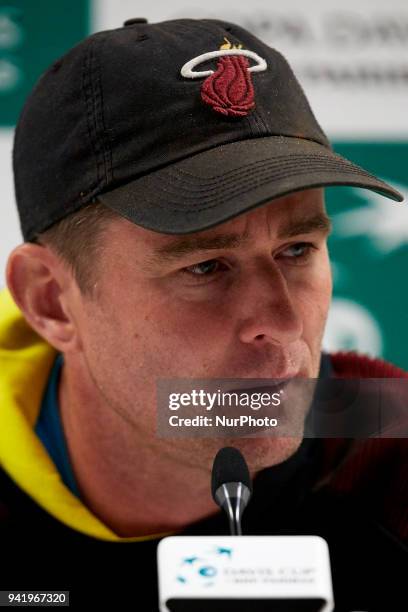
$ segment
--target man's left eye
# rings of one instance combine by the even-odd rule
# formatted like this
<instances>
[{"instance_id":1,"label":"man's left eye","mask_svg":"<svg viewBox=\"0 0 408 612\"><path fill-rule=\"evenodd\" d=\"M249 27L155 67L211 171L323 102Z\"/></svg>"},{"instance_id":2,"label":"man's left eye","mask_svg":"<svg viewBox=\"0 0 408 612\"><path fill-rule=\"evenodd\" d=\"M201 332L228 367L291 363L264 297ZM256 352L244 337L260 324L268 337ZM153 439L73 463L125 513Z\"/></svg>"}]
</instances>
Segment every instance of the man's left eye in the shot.
<instances>
[{"instance_id":1,"label":"man's left eye","mask_svg":"<svg viewBox=\"0 0 408 612\"><path fill-rule=\"evenodd\" d=\"M311 256L312 250L317 250L317 247L313 243L300 242L285 248L284 250L280 252L278 256L282 256L287 257L294 260L307 260ZM288 252L292 252L292 254L287 255Z\"/></svg>"}]
</instances>

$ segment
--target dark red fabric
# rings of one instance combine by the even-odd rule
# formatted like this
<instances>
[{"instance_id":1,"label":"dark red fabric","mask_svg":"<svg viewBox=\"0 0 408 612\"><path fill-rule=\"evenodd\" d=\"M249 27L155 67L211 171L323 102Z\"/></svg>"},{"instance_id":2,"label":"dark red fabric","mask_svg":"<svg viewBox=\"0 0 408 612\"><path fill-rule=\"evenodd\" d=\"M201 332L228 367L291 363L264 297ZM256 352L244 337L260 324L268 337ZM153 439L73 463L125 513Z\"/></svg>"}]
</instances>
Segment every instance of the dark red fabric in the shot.
<instances>
[{"instance_id":1,"label":"dark red fabric","mask_svg":"<svg viewBox=\"0 0 408 612\"><path fill-rule=\"evenodd\" d=\"M361 355L355 352L348 352L344 351L332 354L331 357L332 364L337 377L352 378L363 378L367 377L374 378L408 378L408 372L382 359L378 358L373 358L366 355Z\"/></svg>"},{"instance_id":2,"label":"dark red fabric","mask_svg":"<svg viewBox=\"0 0 408 612\"><path fill-rule=\"evenodd\" d=\"M401 540L408 543L408 440L404 438L374 438L365 440L343 439L324 439L324 474L321 483L341 495L353 496L367 508L367 517L373 517L392 533ZM400 368L381 359L373 358L352 352L339 352L330 355L335 377L346 378L408 378L408 373Z\"/></svg>"},{"instance_id":3,"label":"dark red fabric","mask_svg":"<svg viewBox=\"0 0 408 612\"><path fill-rule=\"evenodd\" d=\"M201 96L203 101L211 106L215 111L228 116L245 116L255 107L254 96L254 92L248 60L245 56L239 55L221 56L218 62L216 71L203 82L201 89Z\"/></svg>"}]
</instances>

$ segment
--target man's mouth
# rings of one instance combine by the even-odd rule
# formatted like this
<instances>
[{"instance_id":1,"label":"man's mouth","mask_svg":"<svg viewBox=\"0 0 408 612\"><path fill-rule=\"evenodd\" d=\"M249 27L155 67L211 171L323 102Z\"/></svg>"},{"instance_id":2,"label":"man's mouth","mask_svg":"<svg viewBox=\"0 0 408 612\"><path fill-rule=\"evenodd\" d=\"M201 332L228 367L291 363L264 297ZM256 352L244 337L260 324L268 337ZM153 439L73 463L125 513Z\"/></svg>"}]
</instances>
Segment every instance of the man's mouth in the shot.
<instances>
[{"instance_id":1,"label":"man's mouth","mask_svg":"<svg viewBox=\"0 0 408 612\"><path fill-rule=\"evenodd\" d=\"M290 383L291 378L284 379L273 379L278 382L270 383L272 382L264 383L259 385L254 385L250 387L239 387L231 389L228 389L227 393L238 393L236 394L244 393L249 394L260 393L264 393L273 394L278 392L286 387Z\"/></svg>"},{"instance_id":2,"label":"man's mouth","mask_svg":"<svg viewBox=\"0 0 408 612\"><path fill-rule=\"evenodd\" d=\"M251 434L258 434L268 432L278 436L279 429L285 420L284 391L291 379L287 378L283 379L264 380L258 384L253 384L247 387L239 386L228 389L223 393L236 394L237 399L237 403L233 405L222 406L217 409L216 414L227 419L229 423L234 423L233 419L237 419L242 416L249 417L248 421L242 424L238 420L236 425L228 426L223 430L230 435L242 437ZM246 404L242 404L242 398L245 396L249 402ZM260 397L264 397L264 402L259 402ZM254 400L256 400L256 405L254 408ZM271 424L276 422L276 426Z\"/></svg>"}]
</instances>

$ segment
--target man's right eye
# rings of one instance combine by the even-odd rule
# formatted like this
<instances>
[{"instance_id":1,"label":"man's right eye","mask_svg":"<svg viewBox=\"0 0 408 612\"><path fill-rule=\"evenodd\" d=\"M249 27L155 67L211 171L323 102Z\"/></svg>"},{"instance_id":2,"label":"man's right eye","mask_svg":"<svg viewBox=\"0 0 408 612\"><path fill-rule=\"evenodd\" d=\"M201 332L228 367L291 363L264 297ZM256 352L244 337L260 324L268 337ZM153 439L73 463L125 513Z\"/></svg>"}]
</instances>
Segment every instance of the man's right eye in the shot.
<instances>
[{"instance_id":1,"label":"man's right eye","mask_svg":"<svg viewBox=\"0 0 408 612\"><path fill-rule=\"evenodd\" d=\"M207 278L215 276L219 272L220 261L216 259L210 259L187 267L180 270L181 273L197 278L197 281L200 277L203 278Z\"/></svg>"}]
</instances>

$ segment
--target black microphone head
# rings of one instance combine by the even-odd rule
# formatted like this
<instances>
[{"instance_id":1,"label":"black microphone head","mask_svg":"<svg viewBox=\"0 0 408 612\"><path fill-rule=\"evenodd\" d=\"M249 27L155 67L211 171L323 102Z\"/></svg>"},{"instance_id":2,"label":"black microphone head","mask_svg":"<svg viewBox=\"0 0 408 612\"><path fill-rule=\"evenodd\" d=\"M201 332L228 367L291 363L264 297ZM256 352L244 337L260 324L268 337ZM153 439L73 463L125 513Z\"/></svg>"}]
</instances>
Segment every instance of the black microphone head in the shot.
<instances>
[{"instance_id":1,"label":"black microphone head","mask_svg":"<svg viewBox=\"0 0 408 612\"><path fill-rule=\"evenodd\" d=\"M239 482L244 484L252 494L252 484L247 464L241 452L236 447L224 447L220 449L215 457L212 470L212 479L211 486L213 499L218 504L215 494L219 487L228 482Z\"/></svg>"}]
</instances>

